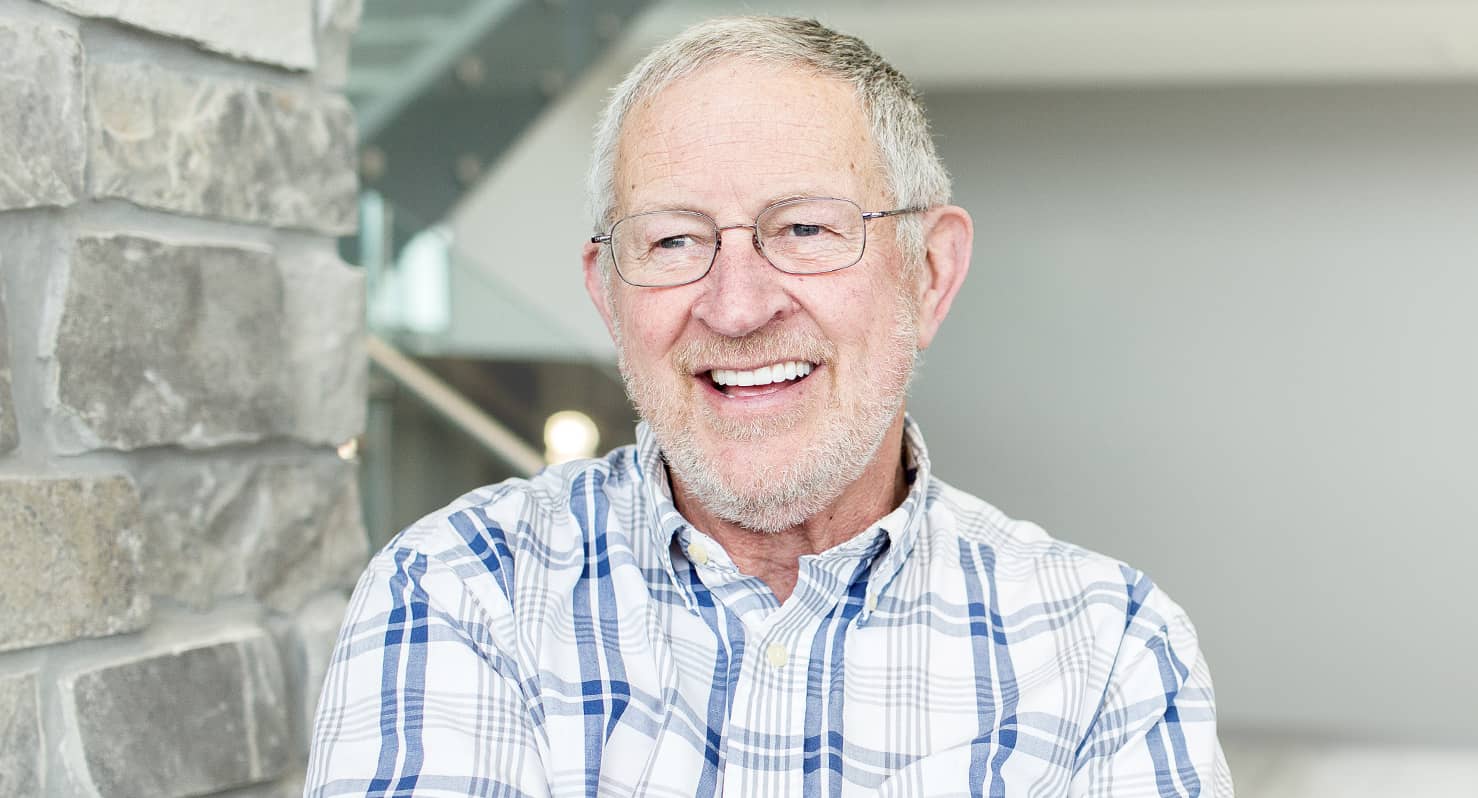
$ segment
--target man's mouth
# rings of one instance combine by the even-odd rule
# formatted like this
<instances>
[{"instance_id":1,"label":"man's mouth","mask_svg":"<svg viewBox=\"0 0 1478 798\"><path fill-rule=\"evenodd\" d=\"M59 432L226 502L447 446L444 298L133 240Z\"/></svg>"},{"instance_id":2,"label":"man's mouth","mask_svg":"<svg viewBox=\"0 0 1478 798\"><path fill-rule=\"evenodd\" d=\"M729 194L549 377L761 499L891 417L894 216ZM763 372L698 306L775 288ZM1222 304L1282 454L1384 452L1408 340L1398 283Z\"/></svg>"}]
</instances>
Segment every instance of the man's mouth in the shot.
<instances>
[{"instance_id":1,"label":"man's mouth","mask_svg":"<svg viewBox=\"0 0 1478 798\"><path fill-rule=\"evenodd\" d=\"M707 375L717 390L728 395L749 394L754 391L735 391L742 388L768 388L773 390L803 379L812 372L815 364L802 360L785 361L750 369L732 369L716 368L709 371Z\"/></svg>"}]
</instances>

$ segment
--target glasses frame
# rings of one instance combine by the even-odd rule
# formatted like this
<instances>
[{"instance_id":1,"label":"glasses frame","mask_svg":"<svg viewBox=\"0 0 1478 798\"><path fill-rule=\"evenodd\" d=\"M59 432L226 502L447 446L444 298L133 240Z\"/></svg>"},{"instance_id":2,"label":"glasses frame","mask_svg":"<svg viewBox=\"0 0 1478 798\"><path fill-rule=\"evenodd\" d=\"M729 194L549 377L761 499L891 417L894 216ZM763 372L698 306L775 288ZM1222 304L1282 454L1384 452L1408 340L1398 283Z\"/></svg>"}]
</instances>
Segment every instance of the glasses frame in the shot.
<instances>
[{"instance_id":1,"label":"glasses frame","mask_svg":"<svg viewBox=\"0 0 1478 798\"><path fill-rule=\"evenodd\" d=\"M710 273L722 247L723 232L731 229L750 228L752 245L771 266L781 273L804 276L833 273L850 267L861 261L866 249L867 239L867 222L876 219L926 211L929 206L918 206L879 211L862 211L861 206L850 199L818 196L792 198L771 204L760 211L752 223L722 226L712 217L702 212L682 209L662 209L633 214L617 220L606 233L594 235L590 239L590 243L610 245L618 227L629 220L656 214L683 214L707 220L714 229L714 245L708 266L694 278L677 283L650 284L634 282L622 273L614 248L610 249L613 266L622 281L635 287L648 288L665 288L689 285L702 279ZM862 241L857 257L849 263L821 271L794 272L786 270L775 263L766 251L758 235L758 219L777 209L801 203L823 200L844 202L854 207L859 213L863 222Z\"/></svg>"}]
</instances>

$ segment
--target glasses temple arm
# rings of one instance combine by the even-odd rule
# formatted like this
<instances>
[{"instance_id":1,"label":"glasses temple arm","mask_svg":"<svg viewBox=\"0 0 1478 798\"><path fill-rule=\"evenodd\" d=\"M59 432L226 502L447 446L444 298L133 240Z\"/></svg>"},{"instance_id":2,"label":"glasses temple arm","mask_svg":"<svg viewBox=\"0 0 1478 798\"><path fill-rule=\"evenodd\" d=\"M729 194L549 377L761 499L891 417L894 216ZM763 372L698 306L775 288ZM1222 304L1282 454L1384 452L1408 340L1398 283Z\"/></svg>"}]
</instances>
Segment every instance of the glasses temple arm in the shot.
<instances>
[{"instance_id":1,"label":"glasses temple arm","mask_svg":"<svg viewBox=\"0 0 1478 798\"><path fill-rule=\"evenodd\" d=\"M862 215L865 220L889 217L904 214L922 212L930 209L926 206L911 207L884 211L864 212Z\"/></svg>"}]
</instances>

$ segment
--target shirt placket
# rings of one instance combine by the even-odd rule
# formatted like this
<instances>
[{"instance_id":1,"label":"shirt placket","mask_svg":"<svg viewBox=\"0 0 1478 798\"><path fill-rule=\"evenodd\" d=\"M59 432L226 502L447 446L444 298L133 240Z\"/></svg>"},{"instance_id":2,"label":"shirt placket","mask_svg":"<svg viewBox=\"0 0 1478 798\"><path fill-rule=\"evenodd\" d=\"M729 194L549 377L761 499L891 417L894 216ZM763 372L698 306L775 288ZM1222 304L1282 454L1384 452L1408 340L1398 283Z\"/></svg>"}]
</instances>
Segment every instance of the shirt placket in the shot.
<instances>
[{"instance_id":1,"label":"shirt placket","mask_svg":"<svg viewBox=\"0 0 1478 798\"><path fill-rule=\"evenodd\" d=\"M827 657L830 637L847 632L837 625L848 623L838 615L864 560L876 549L860 547L852 556L805 557L793 599L758 623L746 624L747 643L740 682L736 687L731 731L740 730L740 740L733 740L724 787L725 796L806 795L816 786L808 781L835 778L825 771L826 743L830 726L826 704L831 685L824 675L830 670L814 659ZM820 664L819 677L813 680L812 669Z\"/></svg>"},{"instance_id":2,"label":"shirt placket","mask_svg":"<svg viewBox=\"0 0 1478 798\"><path fill-rule=\"evenodd\" d=\"M757 629L746 627L751 639L745 650L739 682L735 687L729 731L730 747L722 794L733 797L802 795L803 789L802 773L806 749L807 688L810 646L817 627L817 619L807 619L802 623L779 623L787 617L778 611Z\"/></svg>"}]
</instances>

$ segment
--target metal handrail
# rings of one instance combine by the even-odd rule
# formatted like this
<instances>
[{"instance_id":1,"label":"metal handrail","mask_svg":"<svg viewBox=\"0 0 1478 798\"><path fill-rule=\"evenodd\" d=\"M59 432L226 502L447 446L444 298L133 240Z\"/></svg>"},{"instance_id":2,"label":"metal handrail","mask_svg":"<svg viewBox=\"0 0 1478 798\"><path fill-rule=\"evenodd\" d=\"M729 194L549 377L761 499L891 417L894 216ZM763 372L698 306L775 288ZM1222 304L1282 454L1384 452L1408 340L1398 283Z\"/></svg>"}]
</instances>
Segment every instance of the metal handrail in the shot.
<instances>
[{"instance_id":1,"label":"metal handrail","mask_svg":"<svg viewBox=\"0 0 1478 798\"><path fill-rule=\"evenodd\" d=\"M379 337L372 334L367 336L366 347L371 362L495 457L526 476L536 473L545 466L544 458L508 428L497 421L445 381Z\"/></svg>"}]
</instances>

